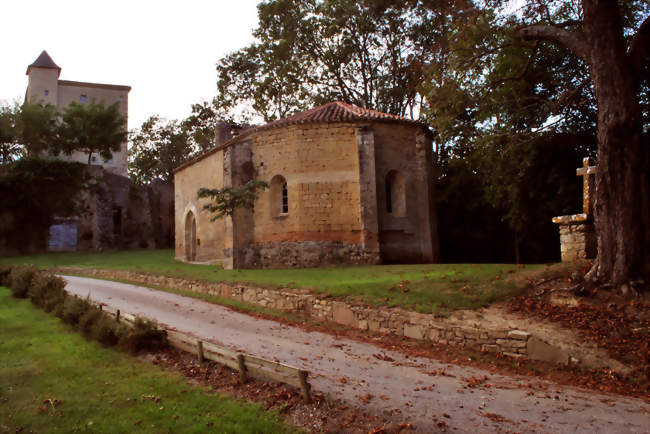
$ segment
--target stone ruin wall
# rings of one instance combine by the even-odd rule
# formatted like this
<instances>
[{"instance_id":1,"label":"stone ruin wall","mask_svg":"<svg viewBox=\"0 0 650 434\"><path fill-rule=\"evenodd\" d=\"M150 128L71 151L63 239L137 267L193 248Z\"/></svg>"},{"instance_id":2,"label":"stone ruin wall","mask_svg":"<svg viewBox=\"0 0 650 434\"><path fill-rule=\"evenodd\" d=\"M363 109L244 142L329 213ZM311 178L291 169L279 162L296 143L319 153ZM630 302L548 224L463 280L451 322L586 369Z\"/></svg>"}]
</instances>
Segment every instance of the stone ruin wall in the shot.
<instances>
[{"instance_id":1,"label":"stone ruin wall","mask_svg":"<svg viewBox=\"0 0 650 434\"><path fill-rule=\"evenodd\" d=\"M117 248L164 248L172 245L173 235L173 186L161 181L155 181L148 186L138 186L128 178L110 173L99 167L91 167L97 182L96 188L86 193L84 198L88 211L78 218L78 239L76 250L97 250Z\"/></svg>"}]
</instances>

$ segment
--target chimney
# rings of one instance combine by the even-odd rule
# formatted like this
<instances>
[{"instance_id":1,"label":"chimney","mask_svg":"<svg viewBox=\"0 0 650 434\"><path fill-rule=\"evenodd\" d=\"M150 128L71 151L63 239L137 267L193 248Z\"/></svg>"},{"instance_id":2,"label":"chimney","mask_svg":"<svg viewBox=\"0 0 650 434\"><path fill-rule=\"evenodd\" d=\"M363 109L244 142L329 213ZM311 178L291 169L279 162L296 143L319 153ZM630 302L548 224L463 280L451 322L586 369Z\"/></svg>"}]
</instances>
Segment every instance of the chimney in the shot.
<instances>
[{"instance_id":1,"label":"chimney","mask_svg":"<svg viewBox=\"0 0 650 434\"><path fill-rule=\"evenodd\" d=\"M232 129L230 125L224 122L218 122L215 128L215 147L219 147L228 141L232 138Z\"/></svg>"}]
</instances>

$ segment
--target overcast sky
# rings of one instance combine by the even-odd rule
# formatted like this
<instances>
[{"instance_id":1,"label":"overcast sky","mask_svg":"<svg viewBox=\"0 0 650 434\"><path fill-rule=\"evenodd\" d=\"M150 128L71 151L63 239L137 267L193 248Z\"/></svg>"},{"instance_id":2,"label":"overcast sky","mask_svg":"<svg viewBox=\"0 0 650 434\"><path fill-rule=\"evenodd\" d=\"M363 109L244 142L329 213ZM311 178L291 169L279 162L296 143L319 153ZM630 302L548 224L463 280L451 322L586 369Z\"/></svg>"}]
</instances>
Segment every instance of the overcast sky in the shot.
<instances>
[{"instance_id":1,"label":"overcast sky","mask_svg":"<svg viewBox=\"0 0 650 434\"><path fill-rule=\"evenodd\" d=\"M138 126L153 113L172 119L186 117L190 112L192 103L211 99L216 93L216 62L225 55L252 42L251 32L257 25L257 5L260 0L160 0L156 1L142 0L81 1L73 0L3 0L0 16L0 25L3 35L0 47L0 101L9 102L18 99L22 102L27 84L26 69L44 49L63 70L59 79L123 85L130 85L132 89L129 95L129 130Z\"/></svg>"}]
</instances>

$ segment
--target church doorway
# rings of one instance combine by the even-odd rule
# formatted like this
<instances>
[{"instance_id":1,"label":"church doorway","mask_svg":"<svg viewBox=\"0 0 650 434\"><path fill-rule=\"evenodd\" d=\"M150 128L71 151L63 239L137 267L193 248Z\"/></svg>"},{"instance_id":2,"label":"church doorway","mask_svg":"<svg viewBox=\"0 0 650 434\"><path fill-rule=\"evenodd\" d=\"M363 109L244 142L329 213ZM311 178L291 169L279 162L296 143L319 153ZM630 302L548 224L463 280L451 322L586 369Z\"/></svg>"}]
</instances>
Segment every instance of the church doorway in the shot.
<instances>
[{"instance_id":1,"label":"church doorway","mask_svg":"<svg viewBox=\"0 0 650 434\"><path fill-rule=\"evenodd\" d=\"M191 211L186 215L185 230L185 241L186 261L192 262L196 260L197 241L196 234L196 220L194 215Z\"/></svg>"}]
</instances>

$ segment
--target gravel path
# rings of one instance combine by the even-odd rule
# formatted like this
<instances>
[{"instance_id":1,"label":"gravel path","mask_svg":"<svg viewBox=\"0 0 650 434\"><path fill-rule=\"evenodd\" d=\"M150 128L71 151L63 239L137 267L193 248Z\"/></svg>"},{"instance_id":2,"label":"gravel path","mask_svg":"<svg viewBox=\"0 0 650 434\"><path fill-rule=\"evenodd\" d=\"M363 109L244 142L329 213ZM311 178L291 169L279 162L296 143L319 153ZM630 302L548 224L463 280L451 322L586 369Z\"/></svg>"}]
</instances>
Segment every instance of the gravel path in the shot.
<instances>
[{"instance_id":1,"label":"gravel path","mask_svg":"<svg viewBox=\"0 0 650 434\"><path fill-rule=\"evenodd\" d=\"M133 285L81 277L63 276L68 282L67 291L106 304L121 311L154 319L170 328L193 334L198 338L308 370L312 387L316 390L379 414L383 413L412 424L418 432L437 431L437 422L444 421L449 432L505 432L650 433L650 405L638 399L594 392L521 377L499 375L477 369L443 363L430 359L409 357L399 352L388 351L370 344L301 329L235 312L225 307L191 298Z\"/></svg>"}]
</instances>

